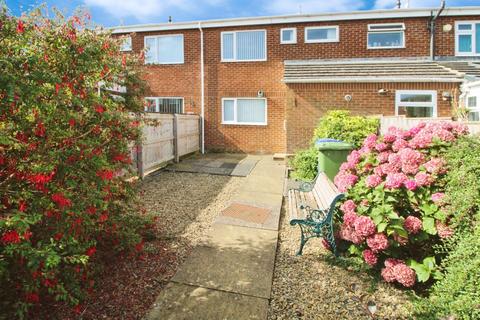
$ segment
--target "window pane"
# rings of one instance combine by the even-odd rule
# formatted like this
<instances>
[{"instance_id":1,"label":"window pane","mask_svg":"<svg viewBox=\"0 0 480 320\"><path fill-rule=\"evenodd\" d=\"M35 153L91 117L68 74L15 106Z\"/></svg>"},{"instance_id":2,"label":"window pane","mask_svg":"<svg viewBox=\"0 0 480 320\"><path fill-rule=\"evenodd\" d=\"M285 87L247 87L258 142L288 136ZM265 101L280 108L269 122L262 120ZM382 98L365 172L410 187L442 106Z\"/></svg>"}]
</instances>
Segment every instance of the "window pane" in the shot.
<instances>
[{"instance_id":1,"label":"window pane","mask_svg":"<svg viewBox=\"0 0 480 320\"><path fill-rule=\"evenodd\" d=\"M480 112L469 112L468 115L468 120L471 121L480 121Z\"/></svg>"},{"instance_id":2,"label":"window pane","mask_svg":"<svg viewBox=\"0 0 480 320\"><path fill-rule=\"evenodd\" d=\"M121 40L120 51L131 51L132 49L132 41L131 37L126 37Z\"/></svg>"},{"instance_id":3,"label":"window pane","mask_svg":"<svg viewBox=\"0 0 480 320\"><path fill-rule=\"evenodd\" d=\"M145 43L146 46L145 51L146 49L145 58L145 62L148 63L154 63L156 59L156 38L146 38Z\"/></svg>"},{"instance_id":4,"label":"window pane","mask_svg":"<svg viewBox=\"0 0 480 320\"><path fill-rule=\"evenodd\" d=\"M470 35L459 35L459 52L472 52L472 36Z\"/></svg>"},{"instance_id":5,"label":"window pane","mask_svg":"<svg viewBox=\"0 0 480 320\"><path fill-rule=\"evenodd\" d=\"M480 53L480 24L476 24L475 27L475 34L476 48L475 52L478 53Z\"/></svg>"},{"instance_id":6,"label":"window pane","mask_svg":"<svg viewBox=\"0 0 480 320\"><path fill-rule=\"evenodd\" d=\"M405 115L408 117L432 117L433 115L433 107L429 107L410 106L406 107L399 107L398 112L399 115Z\"/></svg>"},{"instance_id":7,"label":"window pane","mask_svg":"<svg viewBox=\"0 0 480 320\"><path fill-rule=\"evenodd\" d=\"M159 98L159 112L162 113L174 114L175 113L182 113L183 111L183 99L173 98Z\"/></svg>"},{"instance_id":8,"label":"window pane","mask_svg":"<svg viewBox=\"0 0 480 320\"><path fill-rule=\"evenodd\" d=\"M282 30L282 41L285 42L290 42L294 41L293 36L293 30Z\"/></svg>"},{"instance_id":9,"label":"window pane","mask_svg":"<svg viewBox=\"0 0 480 320\"><path fill-rule=\"evenodd\" d=\"M238 32L236 35L236 46L237 60L256 60L265 59L265 31L253 31L251 32Z\"/></svg>"},{"instance_id":10,"label":"window pane","mask_svg":"<svg viewBox=\"0 0 480 320\"><path fill-rule=\"evenodd\" d=\"M265 123L265 100L261 99L237 99L237 122L258 123Z\"/></svg>"},{"instance_id":11,"label":"window pane","mask_svg":"<svg viewBox=\"0 0 480 320\"><path fill-rule=\"evenodd\" d=\"M410 94L401 94L400 99L401 102L432 102L432 95L430 94L417 94L414 93Z\"/></svg>"},{"instance_id":12,"label":"window pane","mask_svg":"<svg viewBox=\"0 0 480 320\"><path fill-rule=\"evenodd\" d=\"M307 39L310 40L335 40L337 37L337 29L335 28L324 28L320 29L307 29Z\"/></svg>"},{"instance_id":13,"label":"window pane","mask_svg":"<svg viewBox=\"0 0 480 320\"><path fill-rule=\"evenodd\" d=\"M369 33L368 36L368 46L371 47L402 47L404 44L404 39L403 41L404 33L402 32L389 32L387 33Z\"/></svg>"},{"instance_id":14,"label":"window pane","mask_svg":"<svg viewBox=\"0 0 480 320\"><path fill-rule=\"evenodd\" d=\"M158 63L183 63L184 59L183 36L163 36L158 38Z\"/></svg>"},{"instance_id":15,"label":"window pane","mask_svg":"<svg viewBox=\"0 0 480 320\"><path fill-rule=\"evenodd\" d=\"M223 121L226 122L234 121L234 100L224 100L223 104L224 109L223 110Z\"/></svg>"},{"instance_id":16,"label":"window pane","mask_svg":"<svg viewBox=\"0 0 480 320\"><path fill-rule=\"evenodd\" d=\"M222 60L227 60L234 59L234 34L232 33L227 33L222 35L223 39L222 38L223 44L222 42L223 48L223 55Z\"/></svg>"},{"instance_id":17,"label":"window pane","mask_svg":"<svg viewBox=\"0 0 480 320\"><path fill-rule=\"evenodd\" d=\"M467 102L467 107L472 108L478 107L477 106L477 97L475 96L470 96L472 97L468 97Z\"/></svg>"},{"instance_id":18,"label":"window pane","mask_svg":"<svg viewBox=\"0 0 480 320\"><path fill-rule=\"evenodd\" d=\"M472 25L470 24L459 24L458 26L458 30L470 30L472 29Z\"/></svg>"},{"instance_id":19,"label":"window pane","mask_svg":"<svg viewBox=\"0 0 480 320\"><path fill-rule=\"evenodd\" d=\"M157 112L156 107L156 99L145 99L146 104L145 109L146 112Z\"/></svg>"}]
</instances>

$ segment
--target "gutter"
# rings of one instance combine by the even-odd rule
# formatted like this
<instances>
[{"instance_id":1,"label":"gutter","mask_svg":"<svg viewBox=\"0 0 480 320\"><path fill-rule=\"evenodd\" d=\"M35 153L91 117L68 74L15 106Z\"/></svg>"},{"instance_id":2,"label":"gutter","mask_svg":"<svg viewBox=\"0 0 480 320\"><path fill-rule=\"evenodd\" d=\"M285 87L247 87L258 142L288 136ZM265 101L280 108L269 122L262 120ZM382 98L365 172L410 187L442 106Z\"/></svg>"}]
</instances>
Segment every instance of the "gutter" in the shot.
<instances>
[{"instance_id":1,"label":"gutter","mask_svg":"<svg viewBox=\"0 0 480 320\"><path fill-rule=\"evenodd\" d=\"M201 22L198 23L198 28L200 32L200 68L201 90L201 153L204 154L205 152L205 122L204 117L205 113L204 108L205 110L205 98L204 75L204 37L203 30L201 24Z\"/></svg>"},{"instance_id":2,"label":"gutter","mask_svg":"<svg viewBox=\"0 0 480 320\"><path fill-rule=\"evenodd\" d=\"M433 9L431 12L431 17L428 28L430 32L430 58L433 62L435 59L435 33L436 21L445 8L445 0L442 0L440 9L439 10L435 16L433 16Z\"/></svg>"},{"instance_id":3,"label":"gutter","mask_svg":"<svg viewBox=\"0 0 480 320\"><path fill-rule=\"evenodd\" d=\"M463 79L455 78L421 77L423 78L415 77L360 77L356 78L352 77L344 78L334 77L324 78L303 78L287 79L283 79L282 82L287 84L290 83L384 83L388 83L392 82L399 83L403 82L416 83L432 82L441 83L460 83L464 81Z\"/></svg>"}]
</instances>

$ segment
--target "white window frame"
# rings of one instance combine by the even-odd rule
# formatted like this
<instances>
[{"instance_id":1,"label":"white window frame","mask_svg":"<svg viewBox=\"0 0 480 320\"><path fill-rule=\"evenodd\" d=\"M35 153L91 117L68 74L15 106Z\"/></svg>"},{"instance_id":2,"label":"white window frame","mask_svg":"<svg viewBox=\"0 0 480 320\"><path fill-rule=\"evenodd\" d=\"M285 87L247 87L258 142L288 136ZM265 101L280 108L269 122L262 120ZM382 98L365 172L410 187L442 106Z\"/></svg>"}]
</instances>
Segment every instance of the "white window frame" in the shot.
<instances>
[{"instance_id":1,"label":"white window frame","mask_svg":"<svg viewBox=\"0 0 480 320\"><path fill-rule=\"evenodd\" d=\"M253 30L247 30L227 31L221 32L220 36L221 44L221 62L248 62L263 61L267 61L268 54L267 49L267 30L265 29L257 29ZM261 32L259 31L264 32L265 37L263 38L265 39L264 44L265 58L261 59L246 59L238 60L237 57L237 42L236 44L237 33L254 32ZM233 34L233 55L234 55L233 59L224 59L223 56L224 51L223 36L225 34Z\"/></svg>"},{"instance_id":2,"label":"white window frame","mask_svg":"<svg viewBox=\"0 0 480 320\"><path fill-rule=\"evenodd\" d=\"M437 91L433 90L395 90L395 115L398 116L400 107L429 107L433 106L432 118L437 118ZM404 102L400 101L401 94L430 94L432 97L432 102Z\"/></svg>"},{"instance_id":3,"label":"white window frame","mask_svg":"<svg viewBox=\"0 0 480 320\"><path fill-rule=\"evenodd\" d=\"M147 97L143 97L146 102L148 100L146 99L155 100L155 112L149 112L147 106L145 106L144 111L150 113L160 113L159 106L159 99L175 99L182 100L182 108L181 113L182 115L185 111L185 101L184 97L180 97L164 96L151 96Z\"/></svg>"},{"instance_id":4,"label":"white window frame","mask_svg":"<svg viewBox=\"0 0 480 320\"><path fill-rule=\"evenodd\" d=\"M455 21L455 55L458 56L480 56L480 53L476 53L476 37L475 24L480 24L480 20L473 20L471 21ZM471 36L472 46L472 50L469 54L469 52L460 52L459 49L459 36L461 35L469 35ZM463 25L464 24L470 24L471 26L471 30L459 30L459 25Z\"/></svg>"},{"instance_id":5,"label":"white window frame","mask_svg":"<svg viewBox=\"0 0 480 320\"><path fill-rule=\"evenodd\" d=\"M266 126L268 123L267 113L268 107L268 103L266 98L250 97L235 97L237 98L229 97L224 97L226 98L222 98L222 103L221 107L222 115L222 122L220 122L224 125L247 125L262 126ZM264 100L265 104L265 121L263 122L238 122L237 119L237 101L239 100ZM234 120L232 121L225 121L224 118L224 102L227 100L233 100L234 102Z\"/></svg>"},{"instance_id":6,"label":"white window frame","mask_svg":"<svg viewBox=\"0 0 480 320\"><path fill-rule=\"evenodd\" d=\"M406 28L404 23L379 23L377 24L368 24L367 41L367 49L373 49L371 50L380 49L401 49L406 48L406 43L405 32ZM394 33L392 32L397 32L402 33L402 36L403 42L401 46L370 46L369 41L369 35L371 34L375 34ZM396 25L401 26L400 28L396 27L379 29L372 29L373 26L394 26Z\"/></svg>"},{"instance_id":7,"label":"white window frame","mask_svg":"<svg viewBox=\"0 0 480 320\"><path fill-rule=\"evenodd\" d=\"M183 56L181 61L171 62L159 62L158 60L158 56L156 57L158 61L152 62L147 62L145 58L145 64L148 65L169 65L184 64L185 56L185 50L184 35L182 34L164 34L166 35L162 35L146 36L144 38L144 48L148 47L147 46L147 39L155 38L170 37L176 37L180 36L182 38L182 42ZM157 52L156 54L158 55L158 41L156 46Z\"/></svg>"},{"instance_id":8,"label":"white window frame","mask_svg":"<svg viewBox=\"0 0 480 320\"><path fill-rule=\"evenodd\" d=\"M337 25L335 26L319 26L305 27L304 32L304 39L305 43L326 43L339 42L339 36L340 38L339 31L339 26ZM336 33L336 37L333 39L317 39L309 40L308 37L308 30L315 30L315 29L319 30L328 29L335 29Z\"/></svg>"},{"instance_id":9,"label":"white window frame","mask_svg":"<svg viewBox=\"0 0 480 320\"><path fill-rule=\"evenodd\" d=\"M125 52L132 51L132 38L131 36L121 37L120 50L121 52Z\"/></svg>"},{"instance_id":10,"label":"white window frame","mask_svg":"<svg viewBox=\"0 0 480 320\"><path fill-rule=\"evenodd\" d=\"M297 28L283 28L281 29L280 30L280 43L283 44L296 44L297 42ZM283 32L286 31L293 31L292 35L293 39L289 41L283 40Z\"/></svg>"}]
</instances>

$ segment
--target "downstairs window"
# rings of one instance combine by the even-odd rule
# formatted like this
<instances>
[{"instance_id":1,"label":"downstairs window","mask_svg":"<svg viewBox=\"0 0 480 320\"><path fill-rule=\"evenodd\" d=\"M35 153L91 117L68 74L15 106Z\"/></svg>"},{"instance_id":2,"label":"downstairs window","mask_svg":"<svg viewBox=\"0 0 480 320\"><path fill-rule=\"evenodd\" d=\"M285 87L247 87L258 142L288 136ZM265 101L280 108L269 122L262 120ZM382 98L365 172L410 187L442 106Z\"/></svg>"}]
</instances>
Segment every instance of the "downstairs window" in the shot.
<instances>
[{"instance_id":1,"label":"downstairs window","mask_svg":"<svg viewBox=\"0 0 480 320\"><path fill-rule=\"evenodd\" d=\"M437 117L437 91L417 90L397 90L396 93L396 115L405 115L408 117Z\"/></svg>"},{"instance_id":2,"label":"downstairs window","mask_svg":"<svg viewBox=\"0 0 480 320\"><path fill-rule=\"evenodd\" d=\"M267 103L265 98L222 98L222 123L225 124L252 125L267 125Z\"/></svg>"},{"instance_id":3,"label":"downstairs window","mask_svg":"<svg viewBox=\"0 0 480 320\"><path fill-rule=\"evenodd\" d=\"M145 107L145 111L154 113L175 114L182 114L183 112L184 99L179 97L149 97L145 99L146 103Z\"/></svg>"}]
</instances>

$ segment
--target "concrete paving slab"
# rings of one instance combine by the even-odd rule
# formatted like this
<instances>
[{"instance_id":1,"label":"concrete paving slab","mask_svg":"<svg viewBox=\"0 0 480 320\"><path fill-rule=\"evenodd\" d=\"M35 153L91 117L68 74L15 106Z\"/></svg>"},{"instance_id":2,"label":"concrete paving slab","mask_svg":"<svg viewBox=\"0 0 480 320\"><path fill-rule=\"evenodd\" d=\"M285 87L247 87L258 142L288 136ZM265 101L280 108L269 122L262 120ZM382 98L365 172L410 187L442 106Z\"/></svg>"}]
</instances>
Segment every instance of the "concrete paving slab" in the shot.
<instances>
[{"instance_id":1,"label":"concrete paving slab","mask_svg":"<svg viewBox=\"0 0 480 320\"><path fill-rule=\"evenodd\" d=\"M198 246L179 269L171 281L175 282L248 295L264 298L270 297L277 240L277 232L274 231L223 225L218 224L208 238L203 241L204 245Z\"/></svg>"},{"instance_id":2,"label":"concrete paving slab","mask_svg":"<svg viewBox=\"0 0 480 320\"><path fill-rule=\"evenodd\" d=\"M176 283L169 283L157 298L153 308L146 318L148 320L262 320L267 318L268 300L266 299L215 290Z\"/></svg>"},{"instance_id":3,"label":"concrete paving slab","mask_svg":"<svg viewBox=\"0 0 480 320\"><path fill-rule=\"evenodd\" d=\"M240 192L245 191L253 191L258 192L278 194L282 195L284 187L284 180L283 176L275 175L266 175L260 177L256 176L252 173L247 177L245 182L240 188Z\"/></svg>"},{"instance_id":4,"label":"concrete paving slab","mask_svg":"<svg viewBox=\"0 0 480 320\"><path fill-rule=\"evenodd\" d=\"M258 161L253 159L246 159L237 164L235 168L230 175L235 176L240 176L244 177L249 175L251 173Z\"/></svg>"}]
</instances>

